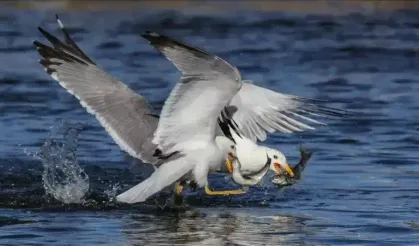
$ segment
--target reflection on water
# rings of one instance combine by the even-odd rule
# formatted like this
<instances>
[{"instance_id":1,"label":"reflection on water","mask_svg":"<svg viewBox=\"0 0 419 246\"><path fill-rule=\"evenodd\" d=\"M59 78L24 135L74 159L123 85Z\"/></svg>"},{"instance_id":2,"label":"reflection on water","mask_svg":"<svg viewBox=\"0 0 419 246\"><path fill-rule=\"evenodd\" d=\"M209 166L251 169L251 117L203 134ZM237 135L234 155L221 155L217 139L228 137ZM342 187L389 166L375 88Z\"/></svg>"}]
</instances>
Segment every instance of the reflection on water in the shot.
<instances>
[{"instance_id":1,"label":"reflection on water","mask_svg":"<svg viewBox=\"0 0 419 246\"><path fill-rule=\"evenodd\" d=\"M231 210L220 208L216 209L200 209L182 214L160 216L147 214L133 214L129 217L129 221L124 225L122 231L130 245L171 245L175 244L196 245L287 245L290 243L303 242L300 237L308 230L305 225L307 218L288 215L275 214L275 211L268 209L261 210L255 209ZM272 215L263 216L271 211Z\"/></svg>"},{"instance_id":2,"label":"reflection on water","mask_svg":"<svg viewBox=\"0 0 419 246\"><path fill-rule=\"evenodd\" d=\"M27 243L36 245L40 244L63 245L80 245L80 241L87 245L97 244L104 245L251 245L313 245L313 238L320 229L308 225L313 218L286 214L279 214L273 209L260 209L198 208L193 211L178 213L167 213L151 209L147 212L131 211L99 212L95 213L87 212L68 213L63 211L51 212L32 212L22 215L12 210L3 210L7 215L17 217L13 219L8 217L0 218L0 226L4 225L0 231L0 242L12 239L20 245ZM14 233L17 231L23 231L26 233Z\"/></svg>"}]
</instances>

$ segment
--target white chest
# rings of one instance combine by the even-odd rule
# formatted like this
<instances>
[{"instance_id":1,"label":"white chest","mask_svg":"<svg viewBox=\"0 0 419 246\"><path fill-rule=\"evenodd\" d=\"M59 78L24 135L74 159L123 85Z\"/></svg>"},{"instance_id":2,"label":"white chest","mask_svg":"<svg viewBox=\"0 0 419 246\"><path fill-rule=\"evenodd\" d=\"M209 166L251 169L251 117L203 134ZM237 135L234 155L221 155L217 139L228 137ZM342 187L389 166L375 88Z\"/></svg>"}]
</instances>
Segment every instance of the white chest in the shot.
<instances>
[{"instance_id":1,"label":"white chest","mask_svg":"<svg viewBox=\"0 0 419 246\"><path fill-rule=\"evenodd\" d=\"M240 162L241 166L241 172L245 173L248 172L256 172L260 170L266 165L267 159L267 155L263 148L255 148L247 150L243 149L238 149L237 152L237 156Z\"/></svg>"}]
</instances>

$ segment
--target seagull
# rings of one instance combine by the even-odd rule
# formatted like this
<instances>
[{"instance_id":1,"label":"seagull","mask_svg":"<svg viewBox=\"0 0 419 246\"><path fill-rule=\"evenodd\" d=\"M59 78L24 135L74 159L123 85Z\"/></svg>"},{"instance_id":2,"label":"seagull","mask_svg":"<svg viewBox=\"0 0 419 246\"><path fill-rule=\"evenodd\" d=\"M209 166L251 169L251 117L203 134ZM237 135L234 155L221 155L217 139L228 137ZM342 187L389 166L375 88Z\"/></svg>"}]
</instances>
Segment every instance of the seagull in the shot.
<instances>
[{"instance_id":1,"label":"seagull","mask_svg":"<svg viewBox=\"0 0 419 246\"><path fill-rule=\"evenodd\" d=\"M182 77L175 87L166 101L160 116L156 112L143 97L135 93L124 84L104 71L77 46L57 16L57 22L64 35L64 42L39 27L38 29L53 47L34 41L35 46L42 57L40 61L47 73L71 94L75 96L89 113L93 114L120 148L132 156L156 167L155 173L148 179L116 198L121 201L130 203L143 201L166 186L183 178L196 181L200 186L205 186L207 194L242 194L236 191L215 192L208 189L207 174L211 171L221 171L226 170L238 179L259 175L266 170L266 163L269 163L269 168L280 174L284 168L292 177L292 171L281 152L261 146L256 151L258 155L258 165L250 158L240 157L242 148L237 148L237 143L262 141L266 139L264 131L273 132L277 131L290 133L314 128L291 118L289 115L314 123L323 124L315 120L301 115L301 113L338 116L343 115L341 111L316 105L315 101L272 91L241 80L239 71L221 58L166 36L147 31L142 37L148 40L153 46L164 54L182 73ZM226 137L222 128L225 123L230 131L233 125L236 137ZM230 121L235 123L228 124L219 120L220 111L231 117ZM240 173L234 172L233 164L248 174L240 177ZM246 181L252 183L251 178ZM253 93L260 95L255 97Z\"/></svg>"},{"instance_id":2,"label":"seagull","mask_svg":"<svg viewBox=\"0 0 419 246\"><path fill-rule=\"evenodd\" d=\"M81 50L71 37L58 17L56 16L58 24L64 35L64 43L54 36L40 27L37 28L45 38L51 43L52 47L45 45L38 41L32 42L41 56L40 63L49 75L71 94L77 98L82 106L90 113L96 116L96 118L121 149L133 157L153 165L157 168L170 159L176 157L178 153L165 154L159 149L157 144L153 143L154 134L158 127L160 117L144 97L136 94L124 84L104 71L89 57ZM234 141L225 137L219 128L215 140L216 144L225 158L220 160L217 172L233 173L232 162L235 151ZM208 195L221 195L242 194L243 190L221 191L213 191L207 186L205 190ZM265 165L253 173L258 176L266 170ZM252 173L245 175L248 179L246 183L252 182ZM180 184L176 189L179 193L183 188ZM236 172L235 177L240 174Z\"/></svg>"},{"instance_id":3,"label":"seagull","mask_svg":"<svg viewBox=\"0 0 419 246\"><path fill-rule=\"evenodd\" d=\"M270 125L269 117L263 117L252 111L248 96L260 89L252 90L245 86L244 95L239 95L244 85L239 70L221 58L193 46L161 34L147 31L140 36L145 39L158 51L168 59L182 73L181 77L165 102L161 113L159 122L152 141L160 152L168 155L177 154L184 163L197 157L195 165L191 164L176 175L177 180L167 180L168 172L175 173L176 170L162 169L178 160L169 160L158 169L146 180L127 191L117 196L117 200L130 203L141 202L154 193L176 181L183 179L195 181L198 186L208 188L208 174L219 169L219 165L223 150L215 142L218 129L216 121L226 137L235 143L236 155L233 165L233 169L240 170L239 178L235 177L236 172L233 171L233 180L244 185L244 180L237 179L245 177L241 161L242 156L250 164L246 168L250 171L265 158L268 160L264 169L257 171L255 181L264 175L272 163L274 169L283 166L292 178L294 175L283 154L278 151L271 152L266 147L262 147L254 143L255 139L266 140L266 135L262 130L273 131L273 127L286 132L298 131L314 128L288 117L286 113L290 112L295 116L310 119L297 113L302 106L297 97L289 97L291 101L286 102L283 113L277 113L280 120L286 122ZM335 114L334 110L322 109L306 100L307 107L311 107L312 111ZM255 125L247 129L235 123L236 119L241 122L247 122ZM267 105L252 105L257 109L263 108ZM274 155L275 160L271 163L270 154ZM179 171L183 167L171 167ZM244 129L248 130L246 135L242 134ZM258 93L261 98L265 95ZM261 128L254 122L260 123ZM314 119L310 121L320 123ZM251 183L253 179L246 179ZM228 125L226 130L223 124ZM282 99L287 98L286 94Z\"/></svg>"},{"instance_id":4,"label":"seagull","mask_svg":"<svg viewBox=\"0 0 419 246\"><path fill-rule=\"evenodd\" d=\"M284 154L278 150L256 144L257 141L265 141L267 137L266 132L272 133L276 132L289 133L300 132L306 130L314 130L315 128L301 121L322 125L326 124L302 115L346 117L350 115L346 111L318 105L319 100L311 99L284 94L254 85L252 81L242 80L238 69L220 58L191 45L173 38L153 32L147 32L142 35L152 46L169 60L182 74L181 82L195 79L200 75L205 75L201 69L209 69L213 70L224 69L220 73L233 72L237 73L236 79L240 80L240 88L223 110L220 117L224 119L219 123L220 129L225 137L222 137L224 144L235 149L235 154L227 162L228 172L232 174L233 179L236 183L244 185L248 183L253 185L260 182L263 176L259 175L264 169L261 160L267 159L270 169L274 171L276 176L282 175L283 168L292 178L294 174L290 167ZM211 63L205 67L193 63L204 62L208 57L212 57ZM245 174L255 174L244 183L242 175L249 176ZM237 167L240 167L240 172L233 172L233 159ZM205 77L204 80L215 79ZM194 94L200 94L199 89ZM221 67L220 63L228 66ZM192 55L196 56L193 60ZM187 52L191 54L186 56Z\"/></svg>"}]
</instances>

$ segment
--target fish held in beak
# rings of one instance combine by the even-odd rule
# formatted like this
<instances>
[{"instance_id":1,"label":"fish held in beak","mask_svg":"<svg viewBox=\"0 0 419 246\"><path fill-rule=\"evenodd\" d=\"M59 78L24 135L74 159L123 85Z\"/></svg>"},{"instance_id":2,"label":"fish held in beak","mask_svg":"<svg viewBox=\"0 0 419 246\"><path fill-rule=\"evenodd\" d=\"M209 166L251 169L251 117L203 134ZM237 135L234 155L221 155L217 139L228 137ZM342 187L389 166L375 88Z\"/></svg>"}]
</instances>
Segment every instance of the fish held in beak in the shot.
<instances>
[{"instance_id":1,"label":"fish held in beak","mask_svg":"<svg viewBox=\"0 0 419 246\"><path fill-rule=\"evenodd\" d=\"M311 157L312 153L312 152L307 150L300 147L300 160L298 164L293 167L289 167L292 171L293 175L290 175L290 171L289 173L284 166L284 168L287 172L286 173L282 172L276 172L272 181L272 183L277 184L282 186L286 186L295 184L301 177L301 175Z\"/></svg>"}]
</instances>

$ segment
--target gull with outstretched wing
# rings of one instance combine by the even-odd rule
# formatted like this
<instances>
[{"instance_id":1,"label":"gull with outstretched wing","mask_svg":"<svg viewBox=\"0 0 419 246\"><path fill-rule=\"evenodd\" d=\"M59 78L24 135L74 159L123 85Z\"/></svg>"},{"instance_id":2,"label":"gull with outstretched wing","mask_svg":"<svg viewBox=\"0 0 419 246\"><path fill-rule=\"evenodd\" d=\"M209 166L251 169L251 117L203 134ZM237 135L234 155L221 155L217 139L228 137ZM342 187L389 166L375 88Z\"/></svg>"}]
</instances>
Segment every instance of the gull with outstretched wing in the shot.
<instances>
[{"instance_id":1,"label":"gull with outstretched wing","mask_svg":"<svg viewBox=\"0 0 419 246\"><path fill-rule=\"evenodd\" d=\"M256 138L264 140L264 131L272 132L277 131L290 132L312 128L291 118L290 115L314 123L318 122L301 115L303 113L342 116L341 111L318 106L309 100L274 92L242 81L237 69L225 61L218 57L166 36L150 32L141 35L172 62L182 73L182 77L170 94L164 105L160 118L143 97L135 93L124 84L104 71L89 58L73 41L57 16L57 21L65 36L64 43L41 28L39 29L52 45L51 47L34 40L34 44L42 58L40 62L48 73L63 87L78 99L88 112L93 114L114 140L122 149L132 156L157 167L150 178L117 197L119 201L132 203L142 201L163 188L179 180L193 180L201 186L206 186L206 194L239 194L243 191L212 192L207 185L207 173L213 171L233 172L231 160L237 156L240 161L240 172L246 175L237 179L239 184L242 178L248 180L242 185L253 185L252 173L259 177L267 165L277 173L282 173L282 168L293 174L282 153L256 144ZM271 92L268 105L258 105L266 103L250 96L252 87ZM228 116L219 118L221 112ZM285 104L280 104L281 99L285 100ZM236 172L233 177L238 177Z\"/></svg>"},{"instance_id":2,"label":"gull with outstretched wing","mask_svg":"<svg viewBox=\"0 0 419 246\"><path fill-rule=\"evenodd\" d=\"M345 117L349 115L346 111L319 105L317 100L304 98L280 93L255 85L250 81L243 80L240 84L240 88L223 110L220 116L221 121L219 130L230 140L227 145L235 145L235 163L239 163L240 171L240 176L234 175L238 173L232 172L233 180L237 183L245 185L242 178L248 173L255 174L263 169L264 160L268 161L271 169L277 175L281 175L283 168L293 178L293 171L287 163L286 157L278 150L256 144L257 140L262 141L266 140L266 132L272 133L277 131L285 133L290 133L316 129L310 123L324 125L324 123L304 115L317 116L326 116ZM236 75L235 79L239 81L240 77L237 69L220 58L185 43L164 35L148 32L143 37L148 40L153 47L164 55L182 74L181 80L176 86L182 85L182 82L192 80L205 69L212 70L204 72L218 73L216 77L205 76L206 86L213 87L218 86L216 79L221 79L221 74L229 72L231 78L234 70ZM169 125L176 125L192 117L194 111L189 111L181 116L172 118ZM201 90L196 90L187 96L193 98L200 95ZM171 136L176 139L183 134L175 130ZM196 105L195 112L205 110L205 106ZM158 128L154 141L162 139ZM254 184L256 179L257 174L251 179L246 180ZM194 59L184 54L197 54ZM211 63L207 64L206 57L212 57ZM199 130L195 128L195 134L199 134ZM208 98L209 103L213 103L212 99ZM196 125L189 125L186 127L196 127ZM219 65L221 60L225 66Z\"/></svg>"},{"instance_id":3,"label":"gull with outstretched wing","mask_svg":"<svg viewBox=\"0 0 419 246\"><path fill-rule=\"evenodd\" d=\"M194 125L200 122L184 122L185 126L189 124L188 131L170 128L172 117L182 118L182 112L172 115L172 111L180 105L190 104L181 97L185 90L192 89L192 93L200 91L199 84L185 83L185 86L180 85L174 90L163 108L161 124L170 126L161 128L157 131L160 117L148 103L145 98L135 93L124 84L104 71L80 49L70 36L57 16L57 21L65 37L63 42L40 27L39 32L51 43L52 47L45 45L38 41L33 42L42 58L40 62L44 67L47 73L71 94L76 97L89 113L93 114L117 144L122 149L132 156L160 168L154 175L164 172L170 181L181 174L175 172L172 177L171 171L180 168L179 173L196 164L194 150L187 155L189 159L179 158L183 156L181 143L194 149L199 146L199 142L205 142L208 138L205 132L214 127L218 128L221 122L217 122L217 117L220 113L221 107L213 118L212 125L203 117L199 118L202 126ZM222 150L217 164L213 164L217 171L227 170L232 173L231 162L234 151L234 143L222 134L221 130L213 131L218 133L215 139L216 149ZM232 191L213 191L206 186L207 195L223 195L244 193L242 190ZM216 72L202 73L203 80L218 76ZM161 165L168 162L181 162L181 164L168 165L177 168L166 170L167 165ZM209 89L206 95L209 99L215 91ZM152 141L155 133L159 136L160 140ZM261 167L256 174L265 169ZM224 107L229 100L225 99ZM170 147L177 150L171 152ZM190 77L185 80L191 80L194 78ZM161 186L156 184L156 189ZM207 59L213 59L209 55ZM190 119L196 119L195 115ZM239 84L240 80L234 82ZM193 165L191 160L195 160ZM181 189L176 189L179 193ZM201 59L198 55L197 59Z\"/></svg>"}]
</instances>

